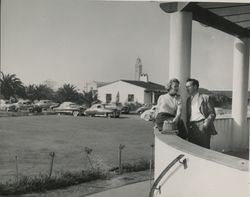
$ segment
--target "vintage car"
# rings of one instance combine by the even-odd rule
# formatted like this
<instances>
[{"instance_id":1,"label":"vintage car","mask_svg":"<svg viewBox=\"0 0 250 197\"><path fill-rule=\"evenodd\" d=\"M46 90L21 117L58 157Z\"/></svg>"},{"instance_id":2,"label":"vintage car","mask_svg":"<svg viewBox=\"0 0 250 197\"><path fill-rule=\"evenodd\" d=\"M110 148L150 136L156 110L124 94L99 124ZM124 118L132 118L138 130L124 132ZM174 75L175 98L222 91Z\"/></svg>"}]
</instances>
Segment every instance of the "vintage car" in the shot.
<instances>
[{"instance_id":1,"label":"vintage car","mask_svg":"<svg viewBox=\"0 0 250 197\"><path fill-rule=\"evenodd\" d=\"M13 103L16 107L16 111L22 111L20 110L29 111L33 111L34 107L34 104L29 100L19 100L18 102L14 103Z\"/></svg>"},{"instance_id":2,"label":"vintage car","mask_svg":"<svg viewBox=\"0 0 250 197\"><path fill-rule=\"evenodd\" d=\"M155 105L156 106L152 106L152 108L143 112L140 116L140 118L145 120L146 121L150 121L155 120L157 111L157 106Z\"/></svg>"},{"instance_id":3,"label":"vintage car","mask_svg":"<svg viewBox=\"0 0 250 197\"><path fill-rule=\"evenodd\" d=\"M89 108L90 109L85 110L84 114L87 116L91 116L100 115L108 117L112 117L116 118L120 117L120 115L121 111L119 109L110 107L111 106L107 106L104 104L94 104L94 105Z\"/></svg>"},{"instance_id":4,"label":"vintage car","mask_svg":"<svg viewBox=\"0 0 250 197\"><path fill-rule=\"evenodd\" d=\"M56 103L50 100L42 100L38 101L35 105L36 105L41 108L46 110L47 109L52 109L59 106L59 103Z\"/></svg>"},{"instance_id":5,"label":"vintage car","mask_svg":"<svg viewBox=\"0 0 250 197\"><path fill-rule=\"evenodd\" d=\"M74 116L79 116L84 115L84 112L86 108L84 107L86 106L79 105L73 102L63 102L60 106L53 109L58 115L63 114L70 114Z\"/></svg>"},{"instance_id":6,"label":"vintage car","mask_svg":"<svg viewBox=\"0 0 250 197\"><path fill-rule=\"evenodd\" d=\"M136 113L141 114L145 111L151 109L152 105L153 104L144 104L144 105L136 110Z\"/></svg>"},{"instance_id":7,"label":"vintage car","mask_svg":"<svg viewBox=\"0 0 250 197\"><path fill-rule=\"evenodd\" d=\"M130 113L130 107L128 106L123 106L121 110L121 113L128 114Z\"/></svg>"},{"instance_id":8,"label":"vintage car","mask_svg":"<svg viewBox=\"0 0 250 197\"><path fill-rule=\"evenodd\" d=\"M0 99L0 110L7 111L16 111L16 107L14 103L12 103L8 100L2 99Z\"/></svg>"}]
</instances>

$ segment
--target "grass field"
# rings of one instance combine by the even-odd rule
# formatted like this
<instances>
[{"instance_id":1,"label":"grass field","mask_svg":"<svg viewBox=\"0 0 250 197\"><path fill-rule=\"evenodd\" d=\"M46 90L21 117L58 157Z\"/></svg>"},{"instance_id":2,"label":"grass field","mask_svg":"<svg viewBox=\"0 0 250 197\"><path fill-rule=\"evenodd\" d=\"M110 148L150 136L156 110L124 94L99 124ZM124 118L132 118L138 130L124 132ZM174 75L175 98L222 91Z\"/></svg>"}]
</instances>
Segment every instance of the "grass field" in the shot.
<instances>
[{"instance_id":1,"label":"grass field","mask_svg":"<svg viewBox=\"0 0 250 197\"><path fill-rule=\"evenodd\" d=\"M127 145L123 151L123 161L128 162L132 162L141 158L150 159L151 150L150 146L153 142L153 134L152 123L137 119L136 116L125 117L117 119L110 119L99 117L86 117L56 116L52 115L50 116L37 116L15 117L0 117L0 172L1 180L6 180L14 177L16 170L15 155L18 159L18 172L25 175L37 175L40 173L48 173L50 162L49 152L55 152L54 171L68 171L81 170L90 167L86 159L86 155L83 149L87 146L93 149L91 158L99 163L103 167L109 168L117 165L118 161L118 148L119 144Z\"/></svg>"}]
</instances>

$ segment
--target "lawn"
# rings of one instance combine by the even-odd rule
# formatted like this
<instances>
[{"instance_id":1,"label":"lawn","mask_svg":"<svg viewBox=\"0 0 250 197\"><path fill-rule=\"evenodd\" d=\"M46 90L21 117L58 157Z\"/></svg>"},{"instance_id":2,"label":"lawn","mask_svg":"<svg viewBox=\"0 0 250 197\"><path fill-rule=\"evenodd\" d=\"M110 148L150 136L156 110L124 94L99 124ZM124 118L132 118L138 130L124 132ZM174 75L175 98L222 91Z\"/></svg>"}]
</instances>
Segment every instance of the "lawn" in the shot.
<instances>
[{"instance_id":1,"label":"lawn","mask_svg":"<svg viewBox=\"0 0 250 197\"><path fill-rule=\"evenodd\" d=\"M126 146L123 152L123 161L128 162L138 161L142 158L146 159L150 159L151 150L150 146L153 142L153 134L152 123L140 120L135 116L131 116L117 119L113 119L100 117L83 117L61 116L49 115L51 116L36 116L14 117L0 117L0 174L1 180L6 180L14 177L16 170L15 155L18 159L18 172L24 175L37 175L40 173L48 173L50 162L49 152L55 152L54 168L54 172L65 171L72 171L85 169L90 167L89 162L87 161L84 149L86 146L94 150L91 154L91 159L103 167L109 168L117 165L118 161L118 147L120 143Z\"/></svg>"}]
</instances>

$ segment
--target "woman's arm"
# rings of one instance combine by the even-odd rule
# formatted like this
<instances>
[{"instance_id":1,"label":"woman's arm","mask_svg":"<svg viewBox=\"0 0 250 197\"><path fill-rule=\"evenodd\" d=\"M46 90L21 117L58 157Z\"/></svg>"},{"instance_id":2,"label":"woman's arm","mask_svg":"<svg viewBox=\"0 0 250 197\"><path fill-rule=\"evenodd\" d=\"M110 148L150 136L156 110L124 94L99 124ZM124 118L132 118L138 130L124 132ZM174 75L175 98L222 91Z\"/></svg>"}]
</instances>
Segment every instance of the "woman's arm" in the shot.
<instances>
[{"instance_id":1,"label":"woman's arm","mask_svg":"<svg viewBox=\"0 0 250 197\"><path fill-rule=\"evenodd\" d=\"M178 123L179 119L180 121L182 110L182 104L180 96L177 100L177 111L174 119L173 120L174 123Z\"/></svg>"},{"instance_id":2,"label":"woman's arm","mask_svg":"<svg viewBox=\"0 0 250 197\"><path fill-rule=\"evenodd\" d=\"M159 108L161 104L161 99L162 101L161 97L163 96L159 96L158 100L157 101L157 105L155 113L155 118L159 112Z\"/></svg>"}]
</instances>

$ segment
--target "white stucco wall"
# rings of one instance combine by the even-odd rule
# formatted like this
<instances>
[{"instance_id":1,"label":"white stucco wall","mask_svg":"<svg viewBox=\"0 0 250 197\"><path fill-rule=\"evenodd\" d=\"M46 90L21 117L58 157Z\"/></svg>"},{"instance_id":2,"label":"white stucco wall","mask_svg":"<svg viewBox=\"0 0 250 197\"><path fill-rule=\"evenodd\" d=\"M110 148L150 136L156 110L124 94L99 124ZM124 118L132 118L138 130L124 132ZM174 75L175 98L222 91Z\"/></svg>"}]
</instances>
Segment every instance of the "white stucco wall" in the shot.
<instances>
[{"instance_id":1,"label":"white stucco wall","mask_svg":"<svg viewBox=\"0 0 250 197\"><path fill-rule=\"evenodd\" d=\"M106 94L110 94L112 95L112 99L111 102L115 102L116 100L116 96L118 91L119 92L120 98L120 102L123 103L128 101L128 94L134 94L134 101L136 101L140 103L144 103L145 102L144 93L144 88L137 86L121 81L117 81L117 82L112 83L98 88L98 99L104 102L106 102Z\"/></svg>"},{"instance_id":2,"label":"white stucco wall","mask_svg":"<svg viewBox=\"0 0 250 197\"><path fill-rule=\"evenodd\" d=\"M246 197L250 196L249 192L248 173L247 169L248 161L246 160L226 155L194 145L179 138L169 135L162 135L160 134L155 136L155 180L171 161L173 161L179 154L184 154L188 161L188 167L185 171L181 163L176 163L164 177L160 183L161 187L161 192L156 191L154 197L163 197L167 196L176 197L185 197L189 196L196 197L225 197L236 197L234 196Z\"/></svg>"}]
</instances>

